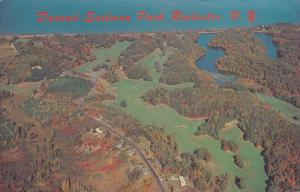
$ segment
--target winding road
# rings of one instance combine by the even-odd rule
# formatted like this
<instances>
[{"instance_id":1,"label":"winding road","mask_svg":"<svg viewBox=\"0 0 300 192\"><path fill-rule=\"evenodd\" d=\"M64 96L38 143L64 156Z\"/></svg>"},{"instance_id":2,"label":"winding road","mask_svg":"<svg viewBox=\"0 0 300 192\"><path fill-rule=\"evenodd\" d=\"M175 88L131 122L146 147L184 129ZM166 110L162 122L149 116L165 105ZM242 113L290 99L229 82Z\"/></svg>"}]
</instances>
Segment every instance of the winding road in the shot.
<instances>
[{"instance_id":1,"label":"winding road","mask_svg":"<svg viewBox=\"0 0 300 192\"><path fill-rule=\"evenodd\" d=\"M166 192L166 191L162 182L162 181L154 168L151 164L147 159L146 155L144 154L142 149L140 149L138 145L126 137L118 133L110 126L103 120L95 117L91 115L84 111L84 115L96 122L103 128L107 130L112 135L120 139L122 139L127 143L133 147L136 151L137 153L142 159L146 164L149 169L156 180L158 185L159 185L161 192ZM72 77L83 78L81 74L76 74L70 71L67 70L62 73L65 75L67 75ZM84 106L84 97L82 97L75 100L73 100L73 103L78 105L82 107ZM93 87L91 91L94 89L95 83L95 79L93 79L89 76L84 76L84 79L92 81L93 85ZM89 94L90 93L86 94L89 95Z\"/></svg>"},{"instance_id":2,"label":"winding road","mask_svg":"<svg viewBox=\"0 0 300 192\"><path fill-rule=\"evenodd\" d=\"M106 130L110 132L110 134L118 138L123 139L123 140L134 148L139 156L141 157L148 167L152 174L155 178L160 188L161 192L166 192L166 191L162 182L162 181L154 168L149 161L148 161L146 156L136 143L135 143L126 137L118 133L104 121L102 120L100 120L90 115L86 112L84 112L85 115L91 119L97 122L101 127L101 128L105 128Z\"/></svg>"}]
</instances>

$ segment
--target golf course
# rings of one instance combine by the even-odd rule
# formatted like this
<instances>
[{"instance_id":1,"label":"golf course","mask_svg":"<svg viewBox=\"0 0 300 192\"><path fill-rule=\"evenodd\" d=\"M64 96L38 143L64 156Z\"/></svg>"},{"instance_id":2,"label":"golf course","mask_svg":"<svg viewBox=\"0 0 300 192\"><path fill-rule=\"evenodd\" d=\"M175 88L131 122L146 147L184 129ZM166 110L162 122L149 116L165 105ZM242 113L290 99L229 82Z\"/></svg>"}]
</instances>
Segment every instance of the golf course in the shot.
<instances>
[{"instance_id":1,"label":"golf course","mask_svg":"<svg viewBox=\"0 0 300 192\"><path fill-rule=\"evenodd\" d=\"M191 152L196 149L202 147L206 148L213 158L210 162L202 162L217 175L228 173L230 178L229 191L240 191L234 183L235 176L243 177L246 180L247 186L243 191L263 191L266 186L265 182L267 178L264 169L264 161L260 150L255 148L253 144L243 139L241 131L235 127L221 131L220 135L222 139L231 140L239 147L239 155L247 165L242 169L236 166L234 162L234 153L230 152L226 152L222 150L220 141L216 140L209 136L195 136L194 134L197 128L203 124L205 120L193 120L180 115L173 109L165 105L157 106L152 106L142 100L141 96L151 89L158 88L160 87L170 89L188 87L194 85L191 83L185 83L173 86L159 83L160 74L155 70L155 62L164 63L171 54L173 50L169 48L164 55L159 49L157 49L146 57L138 62L141 62L149 71L153 79L152 81L125 79L111 85L117 92L115 101L106 103L107 106L120 107L120 101L126 101L127 107L123 109L144 124L154 124L165 128L169 134L174 135L179 145L180 152Z\"/></svg>"}]
</instances>

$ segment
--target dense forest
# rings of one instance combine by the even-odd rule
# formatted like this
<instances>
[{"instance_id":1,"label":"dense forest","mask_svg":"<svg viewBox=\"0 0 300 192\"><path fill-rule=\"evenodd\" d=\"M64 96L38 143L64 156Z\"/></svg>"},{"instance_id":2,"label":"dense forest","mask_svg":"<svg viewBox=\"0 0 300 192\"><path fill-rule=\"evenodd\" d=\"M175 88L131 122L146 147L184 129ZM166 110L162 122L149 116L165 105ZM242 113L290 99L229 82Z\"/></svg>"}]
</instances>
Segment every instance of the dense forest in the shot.
<instances>
[{"instance_id":1,"label":"dense forest","mask_svg":"<svg viewBox=\"0 0 300 192\"><path fill-rule=\"evenodd\" d=\"M15 58L12 62L14 63L5 62L1 67L1 77L2 81L6 82L17 83L27 81L38 81L44 78L44 77L48 78L52 78L56 77L60 74L61 70L61 63L64 63L66 61L71 60L71 58L47 49L34 46L32 41L24 42L19 41L15 41L14 45L19 54Z\"/></svg>"},{"instance_id":2,"label":"dense forest","mask_svg":"<svg viewBox=\"0 0 300 192\"><path fill-rule=\"evenodd\" d=\"M149 73L146 68L141 65L141 64L137 62L142 59L156 49L156 45L154 39L152 38L146 38L143 40L137 40L133 41L131 45L124 51L121 54L118 62L126 73L129 78L134 79L140 79L151 80Z\"/></svg>"},{"instance_id":3,"label":"dense forest","mask_svg":"<svg viewBox=\"0 0 300 192\"><path fill-rule=\"evenodd\" d=\"M11 118L12 108L1 102L0 111L0 148L1 152L0 163L1 161L0 172L1 190L6 191L41 191L47 189L50 191L57 191L55 190L65 191L69 190L74 191L83 191L92 190L88 187L84 186L81 182L77 180L76 176L68 176L67 166L70 162L67 157L68 150L67 149L70 143L74 143L78 134L68 137L69 143L63 141L64 136L58 131L57 127L64 125L54 123L53 119L60 113L60 119L64 121L66 126L71 126L72 122L79 120L74 116L76 108L67 104L65 99L61 98L60 104L38 99L32 97L27 99L22 107L27 115L23 114L19 109L12 112L19 114L17 119ZM12 102L20 104L20 98L12 97L8 97L5 101L9 103ZM35 183L47 183L47 186L38 185ZM59 175L56 179L52 179L55 174ZM70 112L69 117L66 112L62 108ZM72 120L68 118L73 118Z\"/></svg>"},{"instance_id":4,"label":"dense forest","mask_svg":"<svg viewBox=\"0 0 300 192\"><path fill-rule=\"evenodd\" d=\"M181 115L194 118L207 117L205 125L199 127L197 135L203 134L207 134L219 140L219 131L223 128L225 123L237 119L239 122L238 126L244 133L245 139L249 140L256 145L264 146L263 154L267 164L266 169L269 179L268 191L272 191L276 189L289 190L294 189L299 182L296 178L298 173L297 162L299 162L299 151L300 143L298 139L300 135L299 126L289 123L276 113L272 111L265 109L251 93L247 91L235 91L226 89L214 88L216 89L204 87L168 90L162 88L149 91L141 98L153 105L165 104L173 108L181 114Z\"/></svg>"},{"instance_id":5,"label":"dense forest","mask_svg":"<svg viewBox=\"0 0 300 192\"><path fill-rule=\"evenodd\" d=\"M195 70L196 66L194 65L194 61L197 60L204 55L204 49L200 47L196 44L198 36L194 33L186 32L188 33L156 33L154 37L150 36L143 37L143 36L139 39L132 42L132 43L126 50L122 52L118 62L126 73L129 78L134 79L143 79L147 81L152 80L152 78L146 68L141 65L138 61L139 61L152 52L158 48L165 54L168 46L169 47L175 48L172 54L164 64L157 63L157 68L158 72L162 74L161 78L158 80L162 83L165 83L171 85L177 84L185 82L193 82L202 81L206 80L204 75L199 71Z\"/></svg>"},{"instance_id":6,"label":"dense forest","mask_svg":"<svg viewBox=\"0 0 300 192\"><path fill-rule=\"evenodd\" d=\"M209 190L221 192L227 190L228 181L229 177L225 174L220 176L213 176L213 173L207 169L204 165L203 161L210 161L211 157L205 148L200 148L191 153L182 153L178 156L178 150L176 142L174 137L169 135L165 133L164 129L154 126L147 126L145 130L145 135L147 139L151 142L151 149L155 154L161 163L164 171L170 171L184 176L188 176L192 181L198 190L209 191Z\"/></svg>"},{"instance_id":7,"label":"dense forest","mask_svg":"<svg viewBox=\"0 0 300 192\"><path fill-rule=\"evenodd\" d=\"M197 190L209 191L207 190L217 191L221 192L227 189L228 181L229 178L228 175L214 176L212 172L207 169L204 165L203 161L210 161L212 157L209 153L205 148L200 148L191 153L179 153L178 146L174 136L167 134L164 128L159 127L155 125L142 125L139 121L135 119L129 114L120 109L115 108L111 108L106 111L104 118L109 122L109 124L115 128L122 128L126 132L126 136L130 137L136 142L140 142L141 138L144 137L151 143L150 149L154 154L160 163L162 167L162 171L166 173L174 173L189 177L194 184Z\"/></svg>"},{"instance_id":8,"label":"dense forest","mask_svg":"<svg viewBox=\"0 0 300 192\"><path fill-rule=\"evenodd\" d=\"M162 67L162 75L159 81L162 83L165 83L171 85L177 84L185 82L196 82L205 80L200 72L201 71L196 70L195 61L204 55L204 49L197 45L197 35L194 33L177 34L175 33L167 36L163 34L157 36L158 39L162 39L161 41L165 42L166 45L176 48L175 52L172 55Z\"/></svg>"},{"instance_id":9,"label":"dense forest","mask_svg":"<svg viewBox=\"0 0 300 192\"><path fill-rule=\"evenodd\" d=\"M82 192L91 191L89 192L100 191L83 181L82 170L78 168L77 160L86 161L87 159L86 154L82 155L74 151L78 145L82 145L81 137L91 128L96 126L93 121L83 116L79 108L71 102L68 96L49 91L45 94L41 96L35 95L25 98L19 95L5 95L0 104L0 154L0 191L57 191L66 192L75 191ZM100 154L97 154L98 159ZM98 183L100 182L98 177Z\"/></svg>"},{"instance_id":10,"label":"dense forest","mask_svg":"<svg viewBox=\"0 0 300 192\"><path fill-rule=\"evenodd\" d=\"M266 53L266 47L255 36L251 30L239 30L235 29L226 31L215 38L213 40L209 45L213 47L221 48L225 50L225 57L219 59L217 66L218 69L225 72L236 74L242 77L253 79L258 83L270 89L275 96L288 102L300 108L300 99L299 95L300 91L300 80L299 75L300 61L299 55L300 49L299 30L300 26L297 26L285 24L279 24L269 27L268 34L272 35L273 41L278 47L277 54L279 58L273 59L268 57Z\"/></svg>"}]
</instances>

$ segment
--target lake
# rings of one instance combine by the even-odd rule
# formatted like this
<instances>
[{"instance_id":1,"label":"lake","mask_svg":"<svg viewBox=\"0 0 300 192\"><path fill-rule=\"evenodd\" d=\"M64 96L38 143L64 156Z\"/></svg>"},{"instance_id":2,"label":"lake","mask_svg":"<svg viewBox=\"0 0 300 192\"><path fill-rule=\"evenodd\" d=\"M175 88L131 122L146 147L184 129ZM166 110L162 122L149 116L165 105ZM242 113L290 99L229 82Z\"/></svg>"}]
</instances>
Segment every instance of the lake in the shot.
<instances>
[{"instance_id":1,"label":"lake","mask_svg":"<svg viewBox=\"0 0 300 192\"><path fill-rule=\"evenodd\" d=\"M272 59L276 59L277 57L277 46L273 43L272 38L272 36L266 34L260 33L255 33L255 36L260 39L261 42L265 45L267 52L268 57Z\"/></svg>"},{"instance_id":2,"label":"lake","mask_svg":"<svg viewBox=\"0 0 300 192\"><path fill-rule=\"evenodd\" d=\"M227 82L233 81L237 78L233 75L229 75L225 74L218 70L216 65L219 58L224 57L225 55L223 51L224 50L209 47L208 44L216 35L217 34L201 34L198 40L198 43L207 50L206 54L201 58L198 60L197 65L199 69L204 70L210 73L214 78L218 84L223 84ZM268 57L272 59L276 59L277 57L277 47L272 41L272 37L269 35L261 33L255 33L255 37L260 39L261 42L265 45L267 52Z\"/></svg>"},{"instance_id":3,"label":"lake","mask_svg":"<svg viewBox=\"0 0 300 192\"><path fill-rule=\"evenodd\" d=\"M215 34L201 34L198 40L198 43L207 50L206 54L201 58L198 60L197 65L199 69L204 70L210 73L214 78L218 84L224 84L224 83L232 81L236 79L234 75L228 75L224 74L218 70L216 66L218 59L224 56L225 56L223 50L214 48L208 46L208 43L217 35Z\"/></svg>"},{"instance_id":4,"label":"lake","mask_svg":"<svg viewBox=\"0 0 300 192\"><path fill-rule=\"evenodd\" d=\"M248 27L266 24L271 24L279 22L299 23L300 9L300 0L291 0L287 1L281 0L253 0L249 1L239 0L165 0L87 0L2 0L0 3L0 33L5 34L22 34L63 33L83 33L106 32L131 32L180 30L203 29L242 27L240 26ZM128 15L132 16L132 22L108 22L88 23L82 22L85 16L88 11L94 11L98 15ZM220 21L173 21L170 14L175 10L180 10L186 15L196 14L199 15L206 15L210 13L216 14L221 16ZM49 12L49 15L79 15L80 22L48 23L37 23L37 12L44 11ZM136 18L136 13L142 10L157 15L162 13L166 15L164 21L138 21ZM256 13L256 18L253 23L249 22L247 14L252 8ZM232 21L230 12L234 10L240 11L240 17L237 21Z\"/></svg>"}]
</instances>

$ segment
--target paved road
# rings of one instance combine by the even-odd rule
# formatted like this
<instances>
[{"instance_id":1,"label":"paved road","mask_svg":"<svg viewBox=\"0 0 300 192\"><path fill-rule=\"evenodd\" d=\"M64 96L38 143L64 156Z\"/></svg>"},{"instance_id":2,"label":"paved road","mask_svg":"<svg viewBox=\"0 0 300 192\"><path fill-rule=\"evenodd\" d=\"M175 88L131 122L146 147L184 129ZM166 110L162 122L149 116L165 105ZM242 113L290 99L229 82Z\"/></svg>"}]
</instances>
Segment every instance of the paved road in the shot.
<instances>
[{"instance_id":1,"label":"paved road","mask_svg":"<svg viewBox=\"0 0 300 192\"><path fill-rule=\"evenodd\" d=\"M98 119L90 115L86 112L84 112L85 115L96 122L103 127L113 135L118 138L122 139L129 144L136 150L137 154L141 157L148 167L152 174L155 178L160 188L161 192L166 192L166 191L162 182L162 181L154 168L151 164L147 159L145 155L138 145L126 137L118 133L104 121L100 119ZM73 72L67 70L63 72L63 74L75 77L78 77L83 78L82 75L78 74L74 74ZM73 100L73 104L74 103L78 105L84 106L84 97L83 97L76 100ZM93 80L91 77L87 76L85 76L84 79L88 80ZM93 87L95 86L95 83L92 81L94 86Z\"/></svg>"},{"instance_id":2,"label":"paved road","mask_svg":"<svg viewBox=\"0 0 300 192\"><path fill-rule=\"evenodd\" d=\"M166 191L163 185L162 181L151 164L147 159L145 155L141 149L140 150L139 146L129 139L122 135L118 133L106 123L102 120L97 119L94 117L85 112L84 113L85 115L95 121L103 127L108 131L114 136L124 140L124 141L132 146L136 151L140 157L141 157L148 167L152 174L155 178L161 190L161 192L166 192Z\"/></svg>"}]
</instances>

